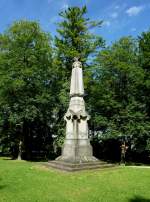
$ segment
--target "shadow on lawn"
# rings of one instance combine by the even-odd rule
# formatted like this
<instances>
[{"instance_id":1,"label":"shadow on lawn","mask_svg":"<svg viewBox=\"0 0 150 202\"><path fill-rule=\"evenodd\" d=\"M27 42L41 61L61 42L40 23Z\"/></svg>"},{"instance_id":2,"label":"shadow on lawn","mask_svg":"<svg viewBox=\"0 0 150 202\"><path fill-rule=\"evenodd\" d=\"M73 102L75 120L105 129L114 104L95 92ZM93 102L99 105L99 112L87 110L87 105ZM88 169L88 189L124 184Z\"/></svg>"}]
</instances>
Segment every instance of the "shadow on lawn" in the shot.
<instances>
[{"instance_id":1,"label":"shadow on lawn","mask_svg":"<svg viewBox=\"0 0 150 202\"><path fill-rule=\"evenodd\" d=\"M5 188L7 186L5 185L0 185L0 190ZM2 180L0 177L0 182Z\"/></svg>"},{"instance_id":2,"label":"shadow on lawn","mask_svg":"<svg viewBox=\"0 0 150 202\"><path fill-rule=\"evenodd\" d=\"M5 185L0 185L0 190L5 188L7 186Z\"/></svg>"},{"instance_id":3,"label":"shadow on lawn","mask_svg":"<svg viewBox=\"0 0 150 202\"><path fill-rule=\"evenodd\" d=\"M129 198L129 202L150 202L150 199L147 199L140 196L135 196L134 198L130 199Z\"/></svg>"}]
</instances>

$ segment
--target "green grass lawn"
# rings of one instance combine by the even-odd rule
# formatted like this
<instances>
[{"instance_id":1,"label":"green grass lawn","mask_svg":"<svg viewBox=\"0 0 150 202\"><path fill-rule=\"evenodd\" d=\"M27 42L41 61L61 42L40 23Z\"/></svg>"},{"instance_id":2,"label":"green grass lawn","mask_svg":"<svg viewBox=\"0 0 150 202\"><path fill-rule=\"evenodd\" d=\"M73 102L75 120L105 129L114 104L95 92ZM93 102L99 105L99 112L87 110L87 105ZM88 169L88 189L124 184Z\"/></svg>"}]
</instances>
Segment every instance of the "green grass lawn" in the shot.
<instances>
[{"instance_id":1,"label":"green grass lawn","mask_svg":"<svg viewBox=\"0 0 150 202\"><path fill-rule=\"evenodd\" d=\"M122 167L115 169L102 170L82 171L73 173L61 172L56 170L44 168L40 163L21 161L17 161L1 158L0 159L0 202L29 202L27 201L36 202L150 202L150 168L140 168Z\"/></svg>"}]
</instances>

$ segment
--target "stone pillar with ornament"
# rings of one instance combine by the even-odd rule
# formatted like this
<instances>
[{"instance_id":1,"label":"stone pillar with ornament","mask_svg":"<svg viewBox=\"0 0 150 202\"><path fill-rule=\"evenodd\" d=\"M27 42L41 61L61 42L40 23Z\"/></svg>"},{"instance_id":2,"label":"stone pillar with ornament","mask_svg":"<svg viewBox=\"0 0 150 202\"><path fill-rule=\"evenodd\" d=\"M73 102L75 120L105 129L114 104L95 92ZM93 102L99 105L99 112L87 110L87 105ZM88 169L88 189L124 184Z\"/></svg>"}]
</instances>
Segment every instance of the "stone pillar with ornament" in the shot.
<instances>
[{"instance_id":1,"label":"stone pillar with ornament","mask_svg":"<svg viewBox=\"0 0 150 202\"><path fill-rule=\"evenodd\" d=\"M62 149L62 155L56 159L62 161L74 163L80 163L93 161L97 161L97 160L93 155L92 149L88 136L88 121L90 117L86 111L85 109L84 94L83 74L82 70L82 66L81 62L78 61L78 58L75 58L72 67L71 83L70 88L70 103L67 111L64 117L64 118L66 122L66 135L64 145Z\"/></svg>"},{"instance_id":2,"label":"stone pillar with ornament","mask_svg":"<svg viewBox=\"0 0 150 202\"><path fill-rule=\"evenodd\" d=\"M66 122L66 131L64 144L62 150L62 154L54 161L49 161L49 166L60 169L69 171L73 171L85 169L90 169L102 167L107 167L105 162L100 161L96 158L93 155L93 151L88 135L88 121L90 118L89 114L87 113L85 109L84 94L83 73L82 69L82 65L78 58L74 58L74 61L72 67L71 81L70 90L70 101L68 109L65 115L64 114L64 119Z\"/></svg>"}]
</instances>

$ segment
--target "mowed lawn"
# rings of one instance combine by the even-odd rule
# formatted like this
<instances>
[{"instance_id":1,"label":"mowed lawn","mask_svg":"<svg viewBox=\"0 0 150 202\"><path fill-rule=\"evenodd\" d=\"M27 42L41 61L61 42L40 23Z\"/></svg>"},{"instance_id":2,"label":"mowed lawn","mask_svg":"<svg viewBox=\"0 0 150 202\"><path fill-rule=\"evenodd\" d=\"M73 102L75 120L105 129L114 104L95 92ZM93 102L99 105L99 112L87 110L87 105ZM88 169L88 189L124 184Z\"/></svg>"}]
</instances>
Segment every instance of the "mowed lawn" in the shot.
<instances>
[{"instance_id":1,"label":"mowed lawn","mask_svg":"<svg viewBox=\"0 0 150 202\"><path fill-rule=\"evenodd\" d=\"M150 202L150 168L144 168L122 167L115 169L101 170L83 171L72 173L62 172L52 169L48 169L43 166L39 163L22 161L17 161L1 158L0 159L0 202L29 202L27 201L35 202Z\"/></svg>"}]
</instances>

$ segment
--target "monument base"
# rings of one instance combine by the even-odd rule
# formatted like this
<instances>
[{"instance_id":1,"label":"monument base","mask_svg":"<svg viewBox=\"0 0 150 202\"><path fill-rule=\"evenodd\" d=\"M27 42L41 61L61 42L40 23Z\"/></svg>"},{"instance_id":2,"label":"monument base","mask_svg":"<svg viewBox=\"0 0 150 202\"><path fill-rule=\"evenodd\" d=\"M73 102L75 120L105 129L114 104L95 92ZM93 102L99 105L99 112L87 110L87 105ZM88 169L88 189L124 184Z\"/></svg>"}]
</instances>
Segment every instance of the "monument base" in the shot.
<instances>
[{"instance_id":1,"label":"monument base","mask_svg":"<svg viewBox=\"0 0 150 202\"><path fill-rule=\"evenodd\" d=\"M69 163L78 164L92 162L98 161L98 159L97 159L93 156L92 147L90 144L90 143L89 139L83 139L78 140L72 139L66 139L62 149L62 152L61 156L57 157L56 160L57 161L65 162Z\"/></svg>"},{"instance_id":2,"label":"monument base","mask_svg":"<svg viewBox=\"0 0 150 202\"><path fill-rule=\"evenodd\" d=\"M87 162L77 163L73 163L57 160L53 160L55 161L49 161L46 166L49 167L65 171L71 171L69 172L77 171L86 170L97 169L101 169L110 168L116 166L113 164L109 164L105 162L97 160L98 161Z\"/></svg>"},{"instance_id":3,"label":"monument base","mask_svg":"<svg viewBox=\"0 0 150 202\"><path fill-rule=\"evenodd\" d=\"M109 164L105 162L99 160L93 156L92 146L91 145L89 139L77 139L79 140L71 139L66 139L64 145L62 149L62 155L56 158L57 159L53 161L49 161L46 166L61 170L68 171L78 171L82 170L99 169L109 168L115 166L113 164Z\"/></svg>"}]
</instances>

